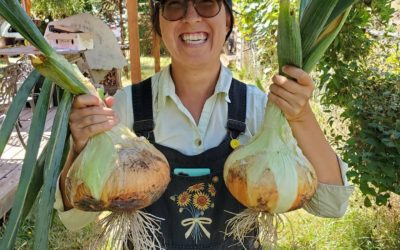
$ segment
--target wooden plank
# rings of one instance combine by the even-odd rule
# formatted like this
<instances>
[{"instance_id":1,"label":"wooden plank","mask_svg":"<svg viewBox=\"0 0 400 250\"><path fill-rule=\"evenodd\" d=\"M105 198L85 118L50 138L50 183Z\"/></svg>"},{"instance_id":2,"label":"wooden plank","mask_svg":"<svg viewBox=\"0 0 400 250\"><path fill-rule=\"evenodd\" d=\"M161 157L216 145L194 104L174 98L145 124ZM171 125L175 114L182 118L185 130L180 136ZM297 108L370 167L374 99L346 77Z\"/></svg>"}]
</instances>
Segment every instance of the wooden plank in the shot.
<instances>
[{"instance_id":1,"label":"wooden plank","mask_svg":"<svg viewBox=\"0 0 400 250\"><path fill-rule=\"evenodd\" d=\"M6 159L23 159L25 150L22 145L15 131L11 135L9 140L3 152L1 158ZM24 117L28 119L21 120L22 128L20 129L22 137L26 140L24 141L27 142L28 134L31 121L32 113L29 113ZM45 132L50 132L52 125L56 112L56 107L52 107L49 111L46 118ZM50 133L44 133L44 138L46 142L49 139Z\"/></svg>"},{"instance_id":2,"label":"wooden plank","mask_svg":"<svg viewBox=\"0 0 400 250\"><path fill-rule=\"evenodd\" d=\"M2 48L0 50L0 55L9 56L14 56L24 54L22 55L39 54L41 53L38 49L33 46L16 46L18 47L14 47ZM86 50L77 50L67 49L63 49L55 48L56 52L63 55L78 54Z\"/></svg>"},{"instance_id":3,"label":"wooden plank","mask_svg":"<svg viewBox=\"0 0 400 250\"><path fill-rule=\"evenodd\" d=\"M11 135L3 153L1 156L1 159L7 159L5 160L15 159L15 157L19 152L24 150L18 137L17 136L16 132L13 132Z\"/></svg>"},{"instance_id":4,"label":"wooden plank","mask_svg":"<svg viewBox=\"0 0 400 250\"><path fill-rule=\"evenodd\" d=\"M131 83L138 83L141 81L141 77L140 54L139 37L138 14L138 0L127 0L128 20L128 24L130 51L131 78Z\"/></svg>"},{"instance_id":5,"label":"wooden plank","mask_svg":"<svg viewBox=\"0 0 400 250\"><path fill-rule=\"evenodd\" d=\"M14 168L14 171L11 172L6 176L1 179L0 180L0 216L2 217L11 209L14 199L15 195L18 185L19 179L21 172L21 166L19 165Z\"/></svg>"},{"instance_id":6,"label":"wooden plank","mask_svg":"<svg viewBox=\"0 0 400 250\"><path fill-rule=\"evenodd\" d=\"M10 137L9 143L6 147L6 149L3 154L1 159L18 159L23 160L25 155L25 149L22 145L18 137L17 136L16 132L14 132L12 137ZM50 123L46 125L46 130L43 134L42 140L40 145L40 149L42 149L49 139L50 137L51 131L51 125ZM26 142L27 142L28 133L24 132L26 133L21 133Z\"/></svg>"},{"instance_id":7,"label":"wooden plank","mask_svg":"<svg viewBox=\"0 0 400 250\"><path fill-rule=\"evenodd\" d=\"M30 108L26 108L26 107L21 111L20 116L20 117L30 113L32 113Z\"/></svg>"},{"instance_id":8,"label":"wooden plank","mask_svg":"<svg viewBox=\"0 0 400 250\"><path fill-rule=\"evenodd\" d=\"M155 71L156 73L160 71L160 38L158 34L157 33L153 31L152 49L152 53L154 58L154 63Z\"/></svg>"},{"instance_id":9,"label":"wooden plank","mask_svg":"<svg viewBox=\"0 0 400 250\"><path fill-rule=\"evenodd\" d=\"M7 160L13 159L16 160L21 160L21 162L22 162L25 156L25 150L20 143L20 146L15 146L13 147L5 153L2 157L2 159ZM46 143L47 143L50 137L50 132L46 132L43 137L41 143L39 147L39 152L41 152L41 151Z\"/></svg>"},{"instance_id":10,"label":"wooden plank","mask_svg":"<svg viewBox=\"0 0 400 250\"><path fill-rule=\"evenodd\" d=\"M25 107L21 112L19 116L20 119L22 119L26 120L31 119L31 118L33 114L32 109L30 108Z\"/></svg>"},{"instance_id":11,"label":"wooden plank","mask_svg":"<svg viewBox=\"0 0 400 250\"><path fill-rule=\"evenodd\" d=\"M14 200L15 193L17 189L18 184L24 157L25 155L25 150L22 146L17 136L16 132L13 132L8 143L4 152L0 160L0 216L4 216L11 208ZM39 155L43 149L50 136L52 124L56 113L56 107L52 107L54 108L49 109L48 114L46 120L44 136L43 135L39 150ZM23 137L27 137L29 128L30 120L32 114L31 112L27 112L28 115L25 117L29 118L29 124L21 128Z\"/></svg>"},{"instance_id":12,"label":"wooden plank","mask_svg":"<svg viewBox=\"0 0 400 250\"><path fill-rule=\"evenodd\" d=\"M23 162L19 160L14 160L0 159L0 180L7 177L6 176L11 172L19 165Z\"/></svg>"},{"instance_id":13,"label":"wooden plank","mask_svg":"<svg viewBox=\"0 0 400 250\"><path fill-rule=\"evenodd\" d=\"M11 208L14 200L15 193L17 189L21 172L25 150L20 150L18 154L14 156L14 159L0 159L0 216L4 216ZM44 142L47 140L43 140L40 146L39 153L43 150L44 146ZM48 134L50 133L46 132Z\"/></svg>"},{"instance_id":14,"label":"wooden plank","mask_svg":"<svg viewBox=\"0 0 400 250\"><path fill-rule=\"evenodd\" d=\"M30 17L31 15L31 1L29 0L23 0L22 3L23 6L26 12Z\"/></svg>"}]
</instances>

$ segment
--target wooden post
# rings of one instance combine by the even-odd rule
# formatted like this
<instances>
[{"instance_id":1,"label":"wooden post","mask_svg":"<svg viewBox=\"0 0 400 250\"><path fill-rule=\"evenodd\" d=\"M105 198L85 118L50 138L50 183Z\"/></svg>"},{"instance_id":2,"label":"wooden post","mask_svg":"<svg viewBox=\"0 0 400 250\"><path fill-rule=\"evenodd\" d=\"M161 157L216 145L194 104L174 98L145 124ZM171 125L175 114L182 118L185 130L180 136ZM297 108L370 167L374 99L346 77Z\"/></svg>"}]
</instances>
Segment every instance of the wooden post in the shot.
<instances>
[{"instance_id":1,"label":"wooden post","mask_svg":"<svg viewBox=\"0 0 400 250\"><path fill-rule=\"evenodd\" d=\"M22 3L23 7L28 15L31 16L31 0L23 0Z\"/></svg>"},{"instance_id":2,"label":"wooden post","mask_svg":"<svg viewBox=\"0 0 400 250\"><path fill-rule=\"evenodd\" d=\"M131 83L139 83L141 80L140 54L139 32L138 19L138 4L137 0L127 0L128 19L129 41L130 53L131 75Z\"/></svg>"},{"instance_id":3,"label":"wooden post","mask_svg":"<svg viewBox=\"0 0 400 250\"><path fill-rule=\"evenodd\" d=\"M155 32L153 31L152 51L152 52L154 59L154 65L155 71L156 73L160 71L160 39L159 35Z\"/></svg>"}]
</instances>

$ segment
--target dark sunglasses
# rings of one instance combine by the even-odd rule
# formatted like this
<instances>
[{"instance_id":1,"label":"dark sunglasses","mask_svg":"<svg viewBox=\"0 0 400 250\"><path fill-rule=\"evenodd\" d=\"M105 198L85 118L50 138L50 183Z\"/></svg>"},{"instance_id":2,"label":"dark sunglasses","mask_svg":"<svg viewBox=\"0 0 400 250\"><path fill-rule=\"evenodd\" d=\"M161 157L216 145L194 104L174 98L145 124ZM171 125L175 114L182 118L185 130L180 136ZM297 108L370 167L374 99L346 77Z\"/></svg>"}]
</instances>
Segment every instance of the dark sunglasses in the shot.
<instances>
[{"instance_id":1,"label":"dark sunglasses","mask_svg":"<svg viewBox=\"0 0 400 250\"><path fill-rule=\"evenodd\" d=\"M175 21L180 20L186 16L188 8L188 0L153 0L154 6L157 7L157 5L161 7L162 16L169 21ZM205 18L211 18L216 16L220 12L223 0L189 0L192 1L195 9L198 15Z\"/></svg>"}]
</instances>

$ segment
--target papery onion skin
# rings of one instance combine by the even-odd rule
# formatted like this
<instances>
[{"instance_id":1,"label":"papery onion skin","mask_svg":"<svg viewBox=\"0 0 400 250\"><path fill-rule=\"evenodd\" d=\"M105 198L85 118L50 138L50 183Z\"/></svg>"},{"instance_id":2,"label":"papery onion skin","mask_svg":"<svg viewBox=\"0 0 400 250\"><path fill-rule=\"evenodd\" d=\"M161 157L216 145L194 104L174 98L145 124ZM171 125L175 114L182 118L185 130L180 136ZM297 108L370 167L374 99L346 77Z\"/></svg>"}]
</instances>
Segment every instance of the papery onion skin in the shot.
<instances>
[{"instance_id":1,"label":"papery onion skin","mask_svg":"<svg viewBox=\"0 0 400 250\"><path fill-rule=\"evenodd\" d=\"M317 177L313 167L303 154L292 134L291 128L282 113L275 105L268 103L267 107L266 116L263 126L259 133L252 138L247 145L237 148L227 159L224 166L224 178L226 186L232 195L242 204L248 208L255 211L271 213L284 213L301 207L307 201L311 199L317 188Z\"/></svg>"},{"instance_id":2,"label":"papery onion skin","mask_svg":"<svg viewBox=\"0 0 400 250\"><path fill-rule=\"evenodd\" d=\"M317 185L316 176L312 166L305 166L298 162L295 166L287 166L295 172L298 179L296 190L288 190L283 186L279 188L276 183L274 174L271 168L273 168L268 160L268 156L269 152L265 151L260 151L242 159L231 162L228 158L224 173L224 177L226 185L231 194L242 204L247 207L256 211L260 211L270 213L279 213L286 212L300 208L308 199L309 201L315 192ZM278 207L280 195L284 195L284 192L296 192L295 199L289 204L287 204L288 209L283 209ZM257 175L250 176L251 168L261 168ZM279 163L274 164L279 165Z\"/></svg>"},{"instance_id":3,"label":"papery onion skin","mask_svg":"<svg viewBox=\"0 0 400 250\"><path fill-rule=\"evenodd\" d=\"M259 211L263 211L270 212L274 210L278 194L275 186L275 182L273 176L267 173L263 174L257 181L253 182L253 186L260 188L249 189L249 182L247 173L249 168L251 168L254 164L258 164L258 154L255 155L251 155L241 160L235 162L229 167L224 167L224 178L229 191L240 203L249 208ZM256 203L252 202L254 197L258 197ZM266 171L270 170L266 167Z\"/></svg>"},{"instance_id":4,"label":"papery onion skin","mask_svg":"<svg viewBox=\"0 0 400 250\"><path fill-rule=\"evenodd\" d=\"M297 172L298 177L299 175L298 192L297 199L294 201L291 207L288 211L297 210L295 209L301 208L304 204L306 202L310 200L316 191L318 182L317 181L316 173L315 172L313 168L310 163L310 166L304 167L305 166L300 166L296 168Z\"/></svg>"},{"instance_id":5,"label":"papery onion skin","mask_svg":"<svg viewBox=\"0 0 400 250\"><path fill-rule=\"evenodd\" d=\"M138 210L148 206L155 202L164 192L170 181L170 168L167 160L164 155L143 137L138 137L125 131L119 144L115 144L113 153L110 153L110 157L114 154L116 160L113 162L112 171L101 188L97 199L85 181L84 174L102 174L102 169L90 172L86 172L78 168L85 168L85 166L79 166L69 172L66 181L66 188L71 203L76 208L86 211L99 211L126 212ZM88 156L85 162L94 162ZM88 147L83 150L90 150Z\"/></svg>"}]
</instances>

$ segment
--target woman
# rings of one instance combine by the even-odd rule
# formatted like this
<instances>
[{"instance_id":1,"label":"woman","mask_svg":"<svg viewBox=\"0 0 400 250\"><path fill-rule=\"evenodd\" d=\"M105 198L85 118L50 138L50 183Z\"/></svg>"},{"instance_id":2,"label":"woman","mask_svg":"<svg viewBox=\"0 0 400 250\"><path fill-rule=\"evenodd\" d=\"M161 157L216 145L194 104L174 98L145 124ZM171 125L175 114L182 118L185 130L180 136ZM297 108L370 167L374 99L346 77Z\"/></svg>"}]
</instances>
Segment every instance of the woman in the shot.
<instances>
[{"instance_id":1,"label":"woman","mask_svg":"<svg viewBox=\"0 0 400 250\"><path fill-rule=\"evenodd\" d=\"M96 97L88 95L78 96L74 102L70 118L70 125L73 141L73 146L67 163L60 177L60 190L57 195L56 207L64 224L71 229L78 229L96 218L98 214L85 212L74 209L64 197L65 178L71 163L82 150L90 137L107 130L119 122L123 123L140 135L146 136L167 158L174 174L166 192L156 203L145 210L166 220L161 223L166 249L225 249L236 243L229 239L224 240L225 221L233 215L225 211L237 213L245 209L229 193L224 185L221 173L225 159L233 151L228 142L233 138L237 138L243 145L260 129L267 100L267 96L255 87L245 85L233 79L230 71L221 64L219 57L225 41L232 29L233 24L232 5L230 0L164 0L154 2L152 16L154 28L160 35L171 56L171 65L138 86L126 88L118 92L114 99L108 99L106 103L114 109L100 107ZM287 118L300 147L315 168L320 184L312 200L303 206L307 211L318 216L339 217L344 214L352 188L348 186L345 175L346 167L338 158L326 140L309 105L309 100L314 88L312 80L308 74L298 68L287 66L283 71L298 82L279 75L274 76L268 98L281 108ZM248 249L258 248L260 243L249 239L245 244ZM193 173L194 168L201 173Z\"/></svg>"}]
</instances>

